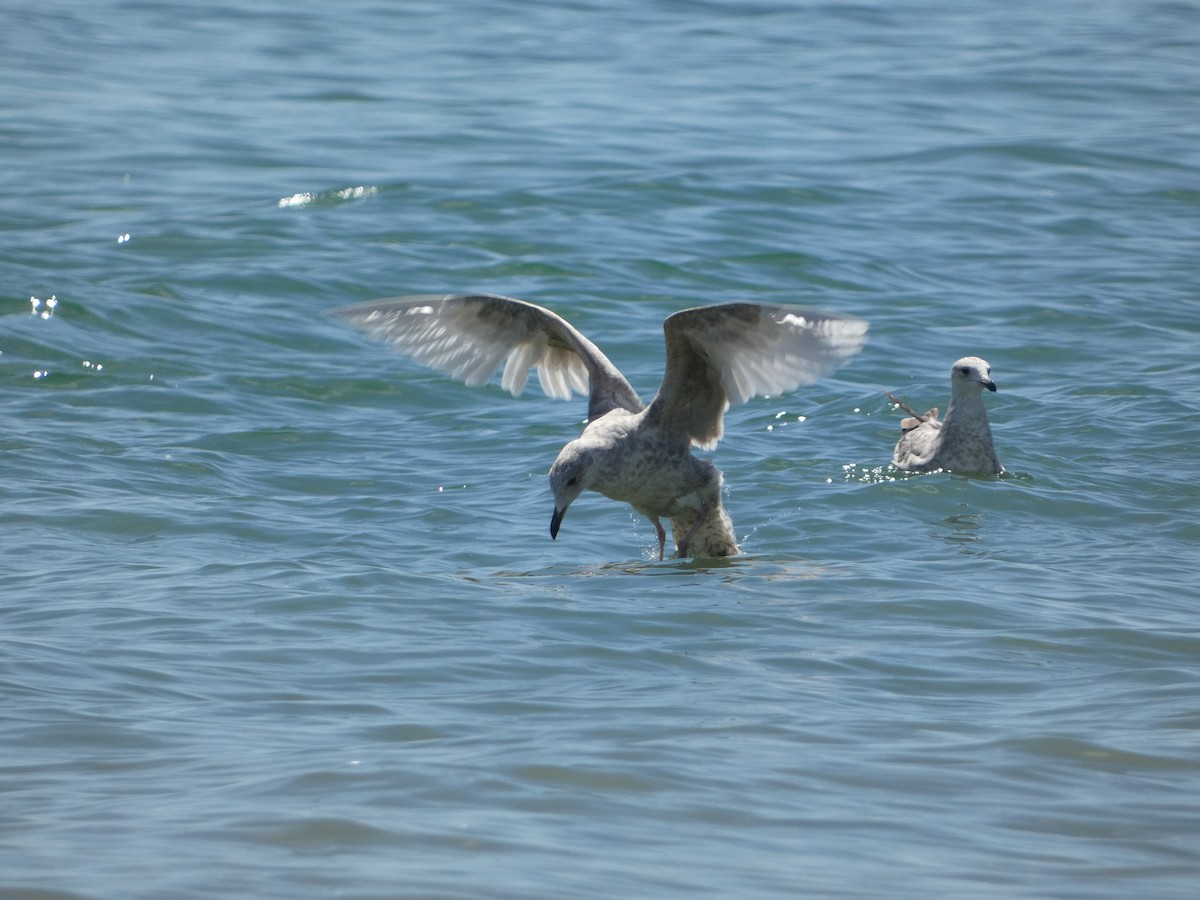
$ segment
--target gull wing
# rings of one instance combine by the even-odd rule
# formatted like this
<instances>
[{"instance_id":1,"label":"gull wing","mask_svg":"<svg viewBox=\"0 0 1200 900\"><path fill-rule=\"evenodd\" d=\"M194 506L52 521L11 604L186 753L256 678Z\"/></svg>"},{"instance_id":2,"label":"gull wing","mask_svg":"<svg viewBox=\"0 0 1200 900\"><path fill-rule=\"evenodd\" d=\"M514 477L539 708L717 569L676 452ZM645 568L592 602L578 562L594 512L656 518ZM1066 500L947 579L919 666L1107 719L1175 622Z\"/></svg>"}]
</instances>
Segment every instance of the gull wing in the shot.
<instances>
[{"instance_id":1,"label":"gull wing","mask_svg":"<svg viewBox=\"0 0 1200 900\"><path fill-rule=\"evenodd\" d=\"M902 425L903 434L895 446L893 454L893 464L902 469L917 469L930 465L941 446L941 436L942 422L936 418L936 410L934 417L918 422L913 428L904 428L905 423L916 421L910 418L903 420Z\"/></svg>"},{"instance_id":2,"label":"gull wing","mask_svg":"<svg viewBox=\"0 0 1200 900\"><path fill-rule=\"evenodd\" d=\"M704 448L713 448L722 436L724 410L754 397L781 394L811 383L849 361L865 345L868 323L862 319L801 308L747 303L733 303L682 310L665 319L666 370L660 390L647 411L647 420Z\"/></svg>"},{"instance_id":3,"label":"gull wing","mask_svg":"<svg viewBox=\"0 0 1200 900\"><path fill-rule=\"evenodd\" d=\"M396 351L471 386L485 385L503 365L502 386L514 396L522 394L531 369L536 369L542 390L550 397L569 400L576 393L589 396L589 421L617 407L640 412L642 403L625 378L597 347L560 316L536 304L497 295L414 295L383 299L333 310L331 314L372 338L389 343Z\"/></svg>"}]
</instances>

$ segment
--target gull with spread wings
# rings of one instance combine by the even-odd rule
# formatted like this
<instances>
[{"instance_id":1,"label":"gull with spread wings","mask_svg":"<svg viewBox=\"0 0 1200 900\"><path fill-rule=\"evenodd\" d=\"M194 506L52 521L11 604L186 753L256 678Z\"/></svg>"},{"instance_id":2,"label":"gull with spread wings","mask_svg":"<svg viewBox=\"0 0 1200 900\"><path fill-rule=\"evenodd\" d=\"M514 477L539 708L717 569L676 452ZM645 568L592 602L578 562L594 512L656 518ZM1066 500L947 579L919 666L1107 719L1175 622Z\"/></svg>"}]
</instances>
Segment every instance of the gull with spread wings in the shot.
<instances>
[{"instance_id":1,"label":"gull with spread wings","mask_svg":"<svg viewBox=\"0 0 1200 900\"><path fill-rule=\"evenodd\" d=\"M665 318L666 370L657 394L646 406L623 375L592 342L560 316L538 305L500 295L446 295L394 297L334 310L331 314L372 338L390 343L396 351L472 386L484 385L503 366L501 385L516 397L524 388L533 368L546 395L567 400L577 393L588 397L587 423L581 436L563 447L548 473L555 503L549 531L556 538L568 507L586 489L629 504L655 525L661 560L667 540L661 518L669 519L678 557L717 557L738 554L739 548L721 498L722 474L710 460L693 456L691 448L712 449L723 435L723 412L754 397L780 394L811 383L850 360L865 344L868 324L859 318L787 306L731 303L686 309Z\"/></svg>"}]
</instances>

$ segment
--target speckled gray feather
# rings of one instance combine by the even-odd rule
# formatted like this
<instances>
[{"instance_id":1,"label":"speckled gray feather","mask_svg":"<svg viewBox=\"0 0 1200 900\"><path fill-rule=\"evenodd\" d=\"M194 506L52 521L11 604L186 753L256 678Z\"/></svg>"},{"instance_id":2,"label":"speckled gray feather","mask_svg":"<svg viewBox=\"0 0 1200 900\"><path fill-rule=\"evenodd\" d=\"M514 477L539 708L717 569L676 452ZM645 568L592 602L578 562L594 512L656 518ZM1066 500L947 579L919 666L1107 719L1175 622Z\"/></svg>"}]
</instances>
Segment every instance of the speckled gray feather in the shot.
<instances>
[{"instance_id":1,"label":"speckled gray feather","mask_svg":"<svg viewBox=\"0 0 1200 900\"><path fill-rule=\"evenodd\" d=\"M521 300L495 295L445 295L393 297L334 310L330 313L372 338L390 343L395 350L473 387L487 383L503 363L502 386L516 397L524 391L530 370L536 370L542 390L550 397L569 400L574 394L589 395L589 421L613 409L641 410L643 403L624 377L599 349L565 320L545 308Z\"/></svg>"},{"instance_id":2,"label":"speckled gray feather","mask_svg":"<svg viewBox=\"0 0 1200 900\"><path fill-rule=\"evenodd\" d=\"M722 435L724 410L757 396L779 394L810 383L851 359L866 342L867 322L857 318L788 307L734 302L676 312L665 320L666 372L656 397L645 407L624 376L593 343L555 313L529 302L493 295L435 295L393 298L335 310L332 314L418 361L472 385L484 384L504 365L501 385L519 396L533 368L546 394L565 399L576 393L588 394L588 423L580 437L564 446L549 473L555 504L550 533L555 537L567 508L584 489L627 503L655 523L661 558L666 540L660 518L669 518L678 556L728 556L739 552L729 516L721 505L722 475L711 461L693 456L692 447L713 448Z\"/></svg>"},{"instance_id":3,"label":"speckled gray feather","mask_svg":"<svg viewBox=\"0 0 1200 900\"><path fill-rule=\"evenodd\" d=\"M939 420L937 408L901 421L902 436L894 447L893 464L904 471L925 472L943 470L961 473L998 474L1004 471L995 451L982 391L986 388L995 393L996 387L990 376L990 365L979 357L965 357L956 361L951 368L951 399L944 418Z\"/></svg>"}]
</instances>

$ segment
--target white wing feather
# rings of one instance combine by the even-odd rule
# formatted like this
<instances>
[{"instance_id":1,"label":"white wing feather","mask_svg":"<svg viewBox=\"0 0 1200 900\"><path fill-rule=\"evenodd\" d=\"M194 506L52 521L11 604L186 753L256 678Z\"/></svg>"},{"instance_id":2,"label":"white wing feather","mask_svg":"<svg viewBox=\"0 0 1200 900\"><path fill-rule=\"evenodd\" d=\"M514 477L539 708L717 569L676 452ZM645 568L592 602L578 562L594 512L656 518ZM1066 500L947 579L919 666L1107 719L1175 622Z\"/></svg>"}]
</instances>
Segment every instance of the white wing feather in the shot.
<instances>
[{"instance_id":1,"label":"white wing feather","mask_svg":"<svg viewBox=\"0 0 1200 900\"><path fill-rule=\"evenodd\" d=\"M864 320L848 317L831 318L828 314L774 307L762 307L763 315L749 327L730 329L714 327L701 339L703 347L719 371L729 405L740 405L757 396L771 396L789 392L810 384L844 364L858 352L864 344L868 326Z\"/></svg>"},{"instance_id":2,"label":"white wing feather","mask_svg":"<svg viewBox=\"0 0 1200 900\"><path fill-rule=\"evenodd\" d=\"M667 369L658 395L652 403L652 417L664 428L687 436L694 443L705 448L712 448L723 435L723 416L726 409L756 397L782 394L812 383L850 360L865 345L868 323L861 319L797 308L743 303L733 303L685 310L669 317L664 324L667 346Z\"/></svg>"},{"instance_id":3,"label":"white wing feather","mask_svg":"<svg viewBox=\"0 0 1200 900\"><path fill-rule=\"evenodd\" d=\"M546 311L521 301L491 296L430 295L387 299L336 310L331 313L372 338L386 342L410 358L474 387L487 383L503 365L502 387L516 397L524 391L531 368L537 371L540 386L548 396L567 400L575 394L588 395L588 371L579 354L570 348L552 346L544 319Z\"/></svg>"}]
</instances>

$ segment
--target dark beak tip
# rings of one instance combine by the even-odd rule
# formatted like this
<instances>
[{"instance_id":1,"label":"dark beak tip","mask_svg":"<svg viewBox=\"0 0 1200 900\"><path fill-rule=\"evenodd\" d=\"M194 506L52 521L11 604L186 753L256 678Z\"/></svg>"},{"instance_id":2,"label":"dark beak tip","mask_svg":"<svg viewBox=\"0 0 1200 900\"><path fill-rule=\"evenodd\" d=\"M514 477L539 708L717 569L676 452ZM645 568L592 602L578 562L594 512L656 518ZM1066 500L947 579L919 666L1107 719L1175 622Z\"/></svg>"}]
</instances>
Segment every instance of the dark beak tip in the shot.
<instances>
[{"instance_id":1,"label":"dark beak tip","mask_svg":"<svg viewBox=\"0 0 1200 900\"><path fill-rule=\"evenodd\" d=\"M990 381L986 383L986 387L993 392L997 392L997 387L994 382Z\"/></svg>"}]
</instances>

